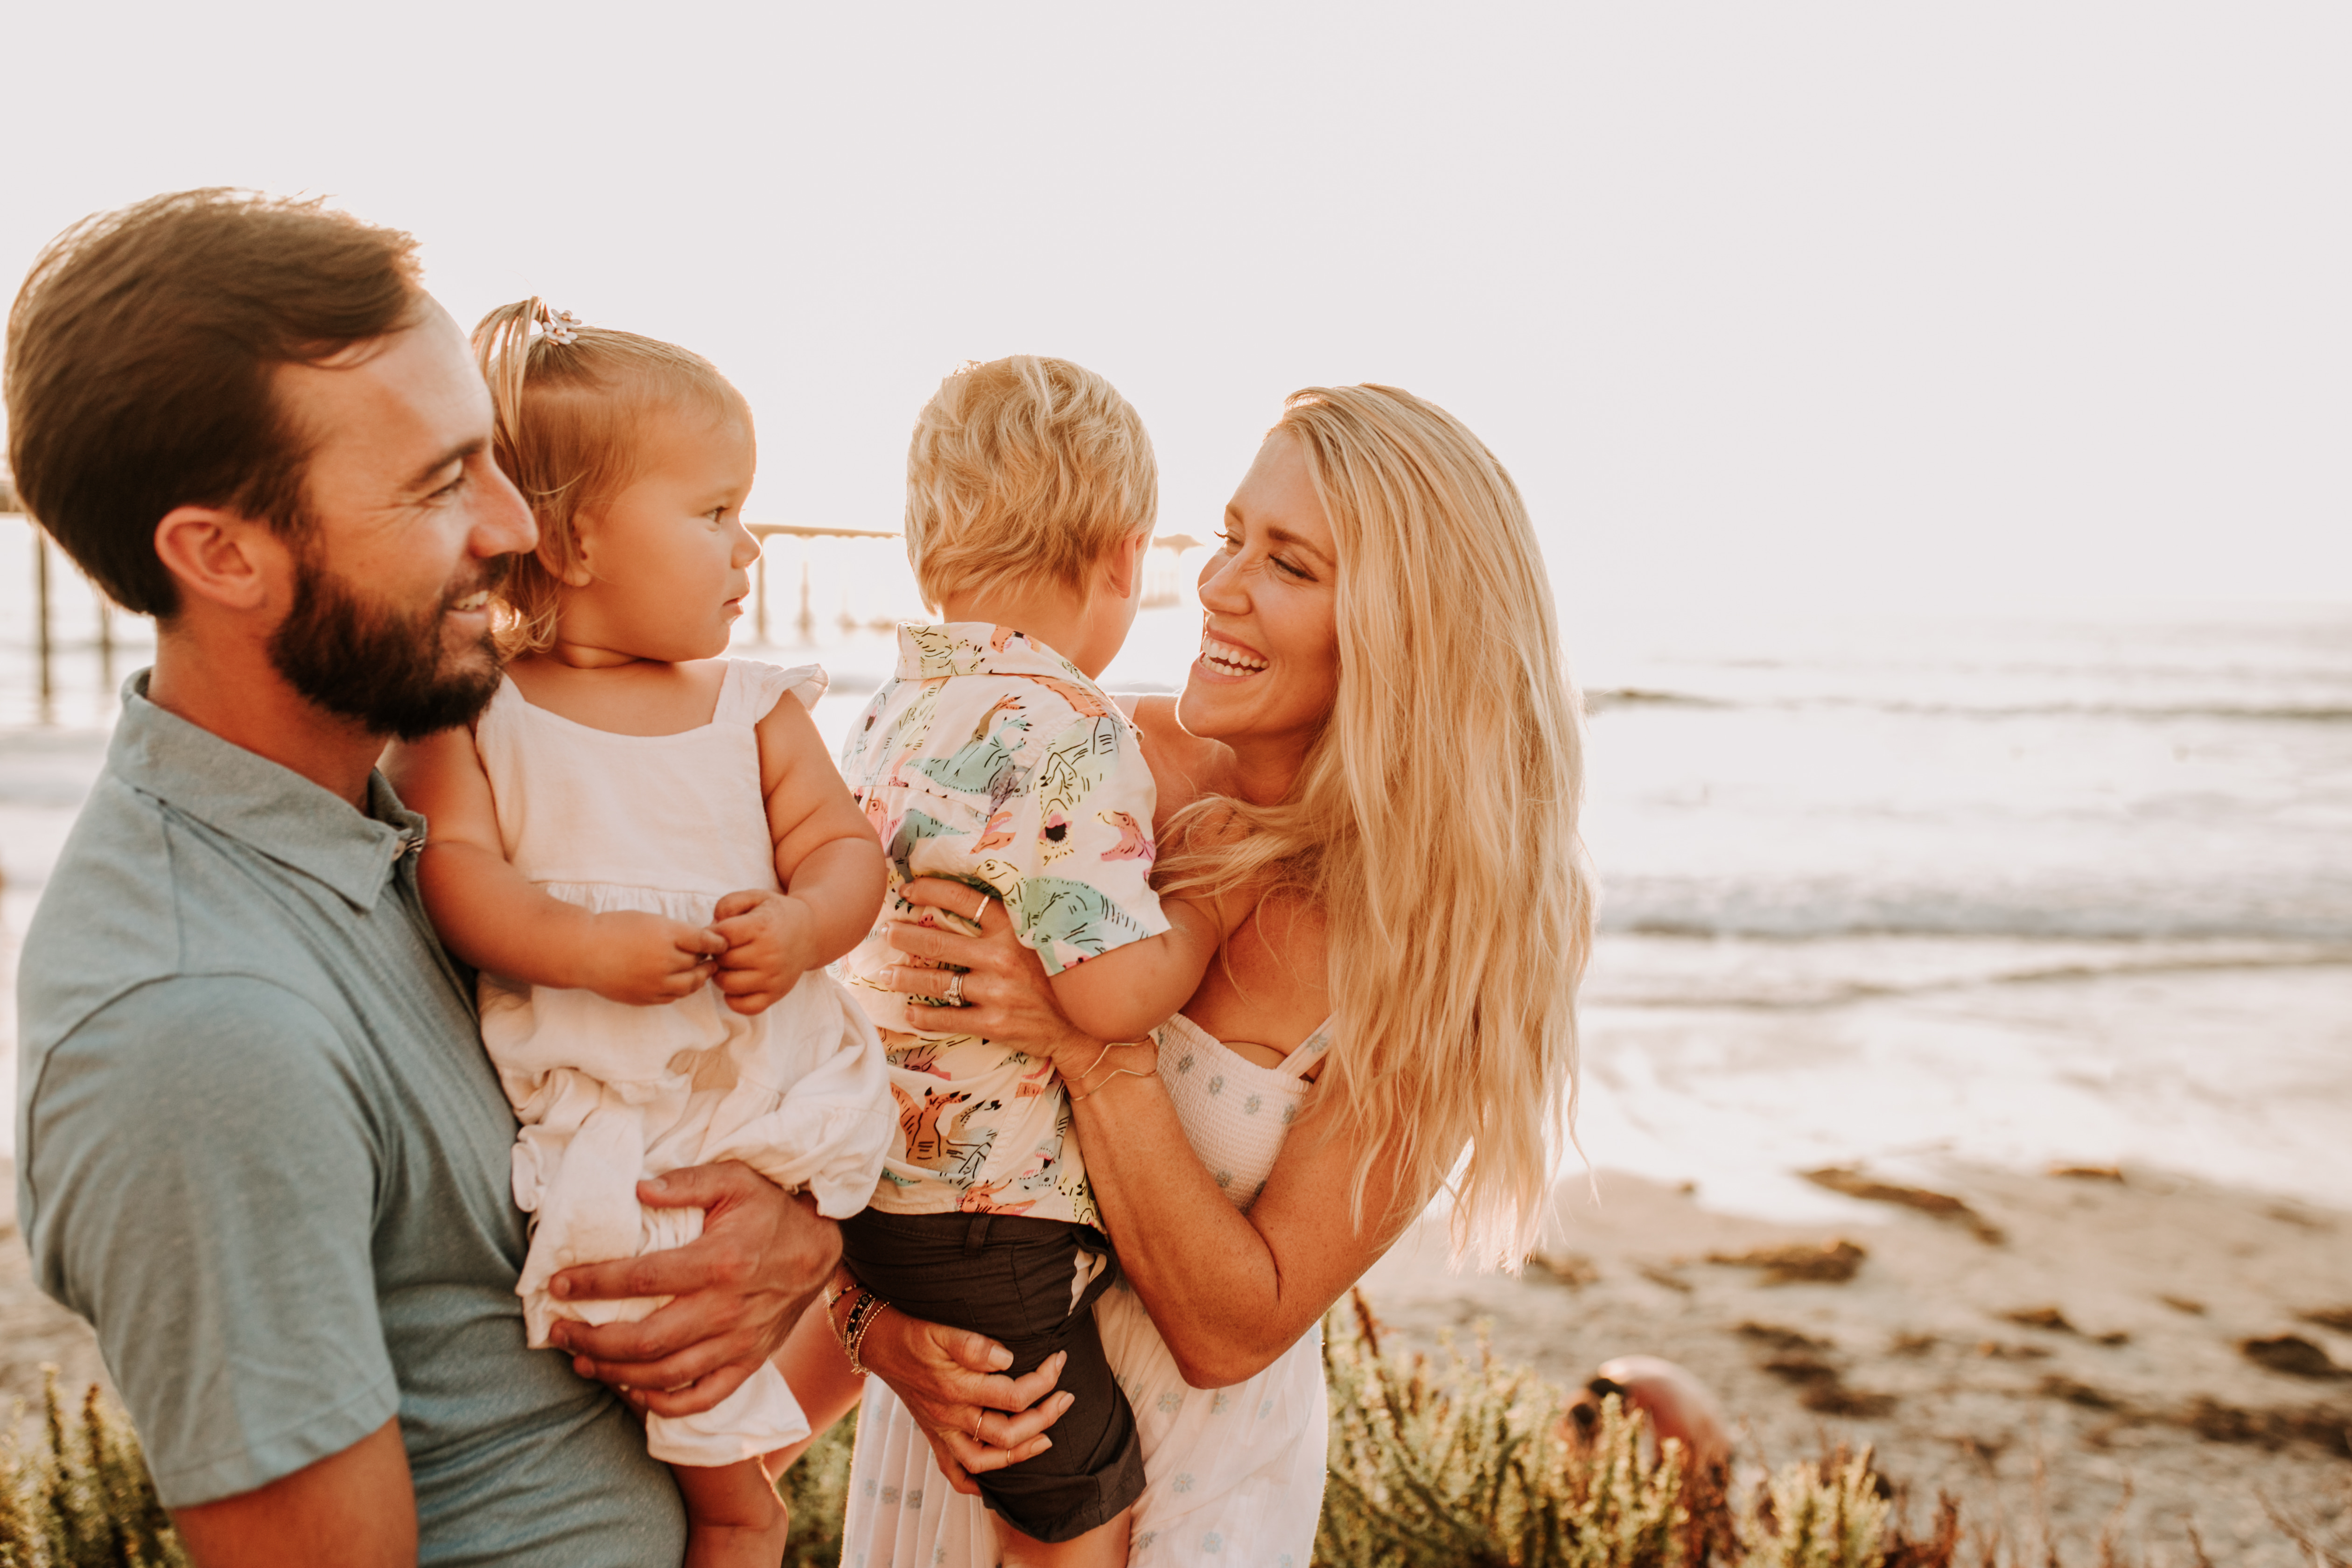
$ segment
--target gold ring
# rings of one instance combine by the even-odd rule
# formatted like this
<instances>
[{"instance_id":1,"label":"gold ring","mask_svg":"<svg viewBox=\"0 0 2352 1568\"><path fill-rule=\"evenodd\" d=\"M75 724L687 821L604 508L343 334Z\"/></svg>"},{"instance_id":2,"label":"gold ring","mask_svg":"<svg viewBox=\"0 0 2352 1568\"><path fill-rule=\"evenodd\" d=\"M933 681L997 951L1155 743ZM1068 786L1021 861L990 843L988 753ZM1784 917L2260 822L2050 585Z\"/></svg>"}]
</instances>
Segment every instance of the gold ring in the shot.
<instances>
[{"instance_id":1,"label":"gold ring","mask_svg":"<svg viewBox=\"0 0 2352 1568\"><path fill-rule=\"evenodd\" d=\"M972 1440L976 1446L983 1447L987 1446L982 1436L981 1430L984 1416L976 1414L974 1424L971 1436Z\"/></svg>"},{"instance_id":2,"label":"gold ring","mask_svg":"<svg viewBox=\"0 0 2352 1568\"><path fill-rule=\"evenodd\" d=\"M991 894L983 893L974 914L971 918L973 924L979 924L982 921L986 910L992 900Z\"/></svg>"}]
</instances>

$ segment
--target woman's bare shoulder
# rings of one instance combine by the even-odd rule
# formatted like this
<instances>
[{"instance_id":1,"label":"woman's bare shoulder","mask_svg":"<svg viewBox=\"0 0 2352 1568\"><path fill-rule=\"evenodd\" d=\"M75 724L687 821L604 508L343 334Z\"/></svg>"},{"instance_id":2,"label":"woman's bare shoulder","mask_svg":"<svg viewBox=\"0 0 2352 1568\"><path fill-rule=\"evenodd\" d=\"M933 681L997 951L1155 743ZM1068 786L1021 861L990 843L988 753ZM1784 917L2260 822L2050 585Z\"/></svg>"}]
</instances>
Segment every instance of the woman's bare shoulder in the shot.
<instances>
[{"instance_id":1,"label":"woman's bare shoulder","mask_svg":"<svg viewBox=\"0 0 2352 1568\"><path fill-rule=\"evenodd\" d=\"M1219 742L1202 739L1184 730L1176 717L1176 698L1159 693L1136 698L1129 711L1142 737L1144 752L1160 789L1162 816L1214 789L1214 778L1226 749Z\"/></svg>"},{"instance_id":2,"label":"woman's bare shoulder","mask_svg":"<svg viewBox=\"0 0 2352 1568\"><path fill-rule=\"evenodd\" d=\"M1325 923L1321 910L1297 890L1280 888L1260 901L1226 944L1223 962L1213 963L1183 1012L1195 1024L1223 1040L1254 1042L1283 1057L1307 1040L1331 1016Z\"/></svg>"}]
</instances>

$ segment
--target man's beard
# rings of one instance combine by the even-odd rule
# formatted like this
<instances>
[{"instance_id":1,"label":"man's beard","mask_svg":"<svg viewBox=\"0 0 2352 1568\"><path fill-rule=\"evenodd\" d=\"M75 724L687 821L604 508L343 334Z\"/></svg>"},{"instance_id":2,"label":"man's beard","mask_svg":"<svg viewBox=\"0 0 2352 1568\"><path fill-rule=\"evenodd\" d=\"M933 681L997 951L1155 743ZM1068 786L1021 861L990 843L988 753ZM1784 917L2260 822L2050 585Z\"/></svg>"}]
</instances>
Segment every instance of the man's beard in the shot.
<instances>
[{"instance_id":1,"label":"man's beard","mask_svg":"<svg viewBox=\"0 0 2352 1568\"><path fill-rule=\"evenodd\" d=\"M422 610L410 614L363 603L308 549L299 565L294 603L268 645L272 665L301 696L328 711L358 722L371 732L410 741L471 721L488 705L503 676L494 640L487 631L476 646L483 657L477 666L453 669L443 630L444 615L458 599L502 584L510 562L502 556L482 563L482 569Z\"/></svg>"}]
</instances>

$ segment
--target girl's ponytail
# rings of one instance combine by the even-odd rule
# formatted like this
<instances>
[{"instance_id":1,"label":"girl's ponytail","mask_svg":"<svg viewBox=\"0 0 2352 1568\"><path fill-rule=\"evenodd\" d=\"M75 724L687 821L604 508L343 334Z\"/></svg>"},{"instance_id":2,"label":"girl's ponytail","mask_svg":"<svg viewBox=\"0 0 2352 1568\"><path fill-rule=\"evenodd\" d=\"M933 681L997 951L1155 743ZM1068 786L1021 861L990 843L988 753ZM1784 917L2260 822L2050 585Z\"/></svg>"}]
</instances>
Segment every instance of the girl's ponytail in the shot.
<instances>
[{"instance_id":1,"label":"girl's ponytail","mask_svg":"<svg viewBox=\"0 0 2352 1568\"><path fill-rule=\"evenodd\" d=\"M478 367L490 392L494 411L494 449L501 467L512 472L507 462L519 431L531 327L547 307L537 296L493 309L476 327L470 338Z\"/></svg>"}]
</instances>

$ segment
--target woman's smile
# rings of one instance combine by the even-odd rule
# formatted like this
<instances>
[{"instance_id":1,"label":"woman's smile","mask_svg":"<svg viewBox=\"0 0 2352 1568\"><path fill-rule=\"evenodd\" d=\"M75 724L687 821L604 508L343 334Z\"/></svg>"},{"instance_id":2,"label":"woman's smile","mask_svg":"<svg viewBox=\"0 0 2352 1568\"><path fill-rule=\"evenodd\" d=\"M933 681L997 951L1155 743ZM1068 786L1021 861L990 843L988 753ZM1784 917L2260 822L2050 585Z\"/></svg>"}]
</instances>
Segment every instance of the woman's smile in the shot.
<instances>
[{"instance_id":1,"label":"woman's smile","mask_svg":"<svg viewBox=\"0 0 2352 1568\"><path fill-rule=\"evenodd\" d=\"M1213 679L1233 681L1246 680L1268 668L1269 660L1248 647L1232 641L1204 627L1201 649L1196 667Z\"/></svg>"}]
</instances>

